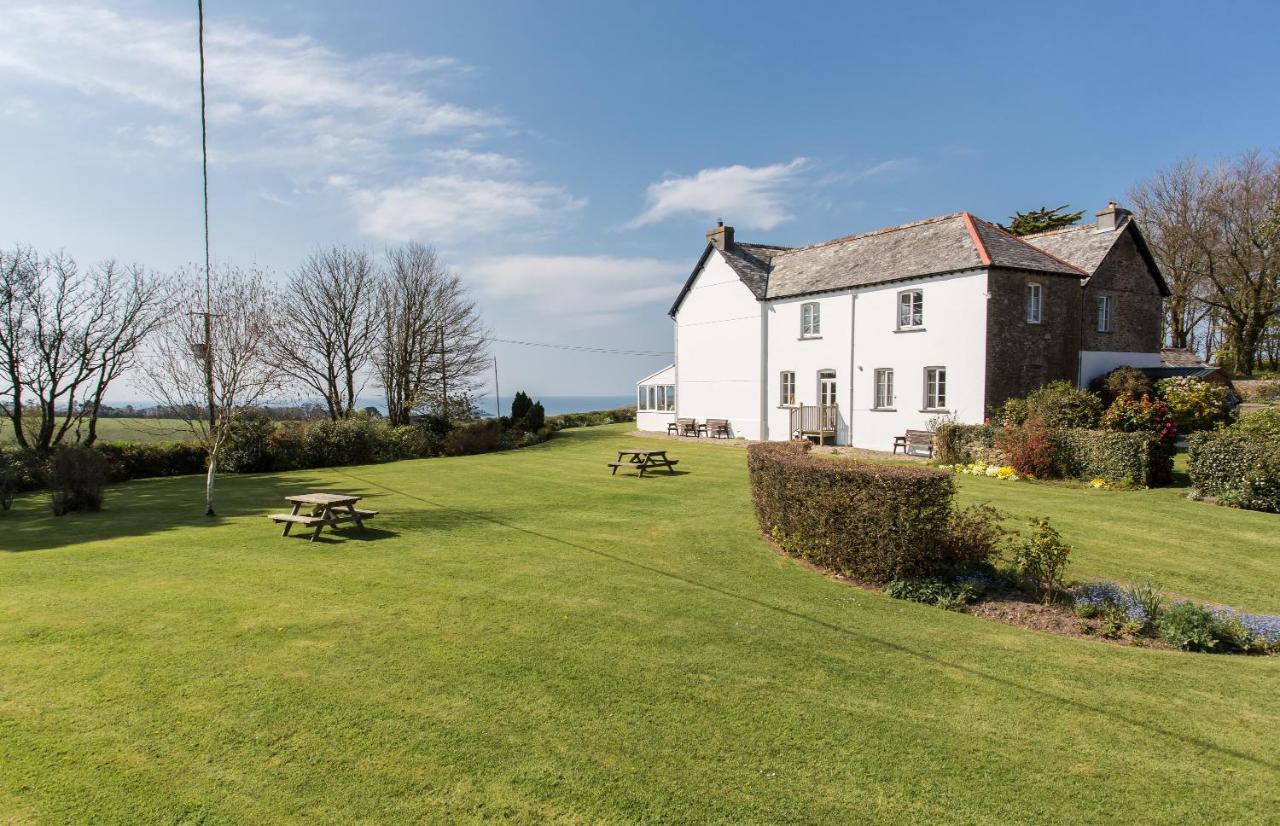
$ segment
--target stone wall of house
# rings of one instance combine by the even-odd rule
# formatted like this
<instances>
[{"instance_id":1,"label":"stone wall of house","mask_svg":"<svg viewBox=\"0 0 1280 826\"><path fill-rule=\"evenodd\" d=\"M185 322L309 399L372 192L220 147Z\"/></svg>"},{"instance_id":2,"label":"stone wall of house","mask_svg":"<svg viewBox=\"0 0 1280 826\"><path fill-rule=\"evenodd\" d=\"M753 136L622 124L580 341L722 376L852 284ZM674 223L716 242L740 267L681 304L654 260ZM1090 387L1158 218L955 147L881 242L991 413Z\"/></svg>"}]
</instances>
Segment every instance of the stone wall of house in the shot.
<instances>
[{"instance_id":1,"label":"stone wall of house","mask_svg":"<svg viewBox=\"0 0 1280 826\"><path fill-rule=\"evenodd\" d=\"M1159 353L1162 341L1163 301L1154 277L1140 252L1131 232L1125 231L1087 283L1081 305L1082 321L1081 328L1082 350L1131 353ZM1098 331L1098 300L1101 295L1111 296L1111 332Z\"/></svg>"},{"instance_id":2,"label":"stone wall of house","mask_svg":"<svg viewBox=\"0 0 1280 826\"><path fill-rule=\"evenodd\" d=\"M986 402L988 409L1010 398L1024 395L1049 381L1058 380L1076 381L1080 332L1081 292L1079 280L1071 276L1043 274L993 268L988 273L986 386ZM1042 292L1041 322L1037 324L1027 321L1028 286L1032 283L1040 284Z\"/></svg>"}]
</instances>

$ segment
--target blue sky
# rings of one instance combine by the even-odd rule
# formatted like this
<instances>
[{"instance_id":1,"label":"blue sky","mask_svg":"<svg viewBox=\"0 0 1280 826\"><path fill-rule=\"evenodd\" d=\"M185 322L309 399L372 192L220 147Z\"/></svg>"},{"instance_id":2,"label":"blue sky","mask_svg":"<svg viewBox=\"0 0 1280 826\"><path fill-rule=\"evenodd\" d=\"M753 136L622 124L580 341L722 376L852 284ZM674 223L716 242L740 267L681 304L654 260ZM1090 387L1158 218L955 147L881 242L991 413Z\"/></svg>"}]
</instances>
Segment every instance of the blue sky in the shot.
<instances>
[{"instance_id":1,"label":"blue sky","mask_svg":"<svg viewBox=\"0 0 1280 826\"><path fill-rule=\"evenodd\" d=\"M962 209L1000 222L1015 210L1068 202L1091 213L1154 170L1188 154L1212 158L1252 148L1280 148L1280 63L1274 49L1280 6L1268 3L922 4L251 2L209 1L207 7L210 106L212 241L215 258L286 272L317 244L383 245L414 239L434 244L470 284L496 337L660 352L672 349L667 307L701 250L704 231L721 215L746 240L796 245ZM193 2L102 2L97 4L0 2L0 147L4 160L0 241L68 251L86 262L112 256L163 270L200 257L199 142ZM545 394L623 393L663 360L498 346L503 388Z\"/></svg>"}]
</instances>

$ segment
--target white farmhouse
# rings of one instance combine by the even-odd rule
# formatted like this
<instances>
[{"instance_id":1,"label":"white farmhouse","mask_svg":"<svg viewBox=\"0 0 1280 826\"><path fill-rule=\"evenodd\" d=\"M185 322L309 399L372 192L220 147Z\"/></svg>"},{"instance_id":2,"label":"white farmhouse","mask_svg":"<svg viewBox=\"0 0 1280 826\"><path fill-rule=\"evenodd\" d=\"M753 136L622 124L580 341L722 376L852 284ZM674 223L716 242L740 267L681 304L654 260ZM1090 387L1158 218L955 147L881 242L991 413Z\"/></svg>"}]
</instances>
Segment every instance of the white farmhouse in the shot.
<instances>
[{"instance_id":1,"label":"white farmhouse","mask_svg":"<svg viewBox=\"0 0 1280 826\"><path fill-rule=\"evenodd\" d=\"M707 233L707 245L669 313L674 322L675 364L637 383L639 429L662 431L677 418L730 420L732 434L761 441L813 437L840 444L885 450L907 429L924 429L939 415L981 423L988 409L1056 378L1084 384L1117 366L1153 367L1160 365L1162 302L1169 290L1132 215L1111 203L1093 223L1018 239L986 220L961 212L797 248L741 243L723 223Z\"/></svg>"}]
</instances>

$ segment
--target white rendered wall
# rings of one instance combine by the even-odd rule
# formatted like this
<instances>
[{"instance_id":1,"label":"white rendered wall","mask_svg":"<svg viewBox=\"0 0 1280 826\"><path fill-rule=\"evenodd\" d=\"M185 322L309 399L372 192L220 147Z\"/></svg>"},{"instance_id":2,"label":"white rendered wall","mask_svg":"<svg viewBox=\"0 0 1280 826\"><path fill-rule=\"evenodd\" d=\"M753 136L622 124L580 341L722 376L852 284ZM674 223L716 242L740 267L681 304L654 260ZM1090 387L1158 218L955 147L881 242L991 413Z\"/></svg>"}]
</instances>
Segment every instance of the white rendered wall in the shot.
<instances>
[{"instance_id":1,"label":"white rendered wall","mask_svg":"<svg viewBox=\"0 0 1280 826\"><path fill-rule=\"evenodd\" d=\"M839 417L836 444L849 444L849 395L853 348L852 329L853 299L848 291L769 301L767 306L768 350L766 365L767 385L765 389L769 439L783 441L790 438L790 408L781 407L781 373L786 370L795 372L795 402L812 407L819 403L818 372L832 369L835 373ZM816 302L820 309L820 333L817 337L801 338L801 305Z\"/></svg>"},{"instance_id":2,"label":"white rendered wall","mask_svg":"<svg viewBox=\"0 0 1280 826\"><path fill-rule=\"evenodd\" d=\"M1161 354L1144 352L1082 351L1080 355L1080 373L1079 380L1080 386L1087 387L1092 380L1120 366L1128 366L1140 368L1161 366Z\"/></svg>"},{"instance_id":3,"label":"white rendered wall","mask_svg":"<svg viewBox=\"0 0 1280 826\"><path fill-rule=\"evenodd\" d=\"M924 411L924 369L933 365L947 368L947 409L962 423L981 423L985 417L987 276L984 268L954 274L895 283L857 290L854 299L853 380L850 408L850 445L879 450L891 450L894 437L909 429L925 429L938 412ZM923 290L923 331L897 332L897 294L906 288ZM875 369L891 367L894 371L895 403L893 412L873 410Z\"/></svg>"},{"instance_id":4,"label":"white rendered wall","mask_svg":"<svg viewBox=\"0 0 1280 826\"><path fill-rule=\"evenodd\" d=\"M708 418L729 419L733 435L761 439L761 350L762 306L717 251L713 249L676 314L677 416L702 421Z\"/></svg>"}]
</instances>

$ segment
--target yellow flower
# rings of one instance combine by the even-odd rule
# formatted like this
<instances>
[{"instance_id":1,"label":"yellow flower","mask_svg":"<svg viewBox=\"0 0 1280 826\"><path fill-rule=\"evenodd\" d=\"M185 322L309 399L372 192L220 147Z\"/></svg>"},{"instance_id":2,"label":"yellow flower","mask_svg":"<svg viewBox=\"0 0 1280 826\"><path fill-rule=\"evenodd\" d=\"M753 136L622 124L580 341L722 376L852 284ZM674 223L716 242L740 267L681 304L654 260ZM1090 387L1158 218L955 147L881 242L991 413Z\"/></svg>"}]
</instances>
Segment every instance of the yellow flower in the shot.
<instances>
[{"instance_id":1,"label":"yellow flower","mask_svg":"<svg viewBox=\"0 0 1280 826\"><path fill-rule=\"evenodd\" d=\"M1090 486L1096 489L1102 489L1106 488L1107 484L1105 480L1100 478L1096 478L1090 481Z\"/></svg>"}]
</instances>

